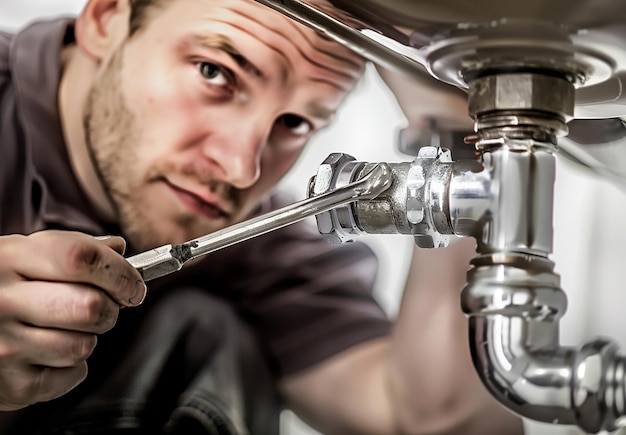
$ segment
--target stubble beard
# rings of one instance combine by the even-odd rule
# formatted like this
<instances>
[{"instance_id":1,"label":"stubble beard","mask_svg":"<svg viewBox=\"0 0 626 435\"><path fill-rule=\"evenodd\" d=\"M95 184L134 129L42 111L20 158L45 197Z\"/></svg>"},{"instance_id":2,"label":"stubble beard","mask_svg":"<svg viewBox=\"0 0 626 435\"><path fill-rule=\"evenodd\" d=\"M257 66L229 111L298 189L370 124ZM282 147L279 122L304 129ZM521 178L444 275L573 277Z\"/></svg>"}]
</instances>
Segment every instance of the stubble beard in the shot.
<instances>
[{"instance_id":1,"label":"stubble beard","mask_svg":"<svg viewBox=\"0 0 626 435\"><path fill-rule=\"evenodd\" d=\"M100 180L110 200L114 205L119 224L125 237L134 250L145 250L168 243L164 240L161 240L153 222L145 212L144 201L134 194L133 177L133 162L138 161L138 153L136 147L139 135L134 116L126 104L121 91L121 76L123 49L118 49L107 66L99 80L94 83L87 100L84 122L86 144ZM137 184L142 180L136 180Z\"/></svg>"},{"instance_id":2,"label":"stubble beard","mask_svg":"<svg viewBox=\"0 0 626 435\"><path fill-rule=\"evenodd\" d=\"M141 251L171 243L179 243L224 228L214 222L204 222L192 213L185 214L178 216L170 223L187 236L182 240L172 240L173 235L164 234L159 229L164 223L154 220L160 217L149 213L151 208L147 198L142 197L140 188L165 173L178 171L177 169L166 164L158 168L151 168L145 176L138 175L133 163L139 161L140 128L137 124L136 118L128 107L121 91L121 72L123 64L123 51L121 47L113 56L100 78L93 86L87 100L84 122L86 144L98 176L108 197L115 208L118 223L132 250ZM215 195L230 203L236 211L241 209L239 192L230 184L214 180L209 173L203 173L189 165L178 169L183 175L196 179L198 183L206 185Z\"/></svg>"}]
</instances>

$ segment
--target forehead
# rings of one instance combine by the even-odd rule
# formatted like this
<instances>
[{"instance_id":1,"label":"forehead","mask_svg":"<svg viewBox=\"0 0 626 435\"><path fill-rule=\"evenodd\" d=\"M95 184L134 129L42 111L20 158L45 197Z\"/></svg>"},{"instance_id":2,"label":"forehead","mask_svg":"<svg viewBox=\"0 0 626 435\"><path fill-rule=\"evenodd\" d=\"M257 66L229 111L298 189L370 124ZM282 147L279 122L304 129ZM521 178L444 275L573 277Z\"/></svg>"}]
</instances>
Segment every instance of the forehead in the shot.
<instances>
[{"instance_id":1,"label":"forehead","mask_svg":"<svg viewBox=\"0 0 626 435\"><path fill-rule=\"evenodd\" d=\"M290 19L276 11L253 0L171 0L153 16L153 21L157 22L161 21L160 33L164 28L171 38L179 38L189 42L202 43L212 46L218 44L218 48L227 48L234 53L243 57L259 68L260 72L267 72L285 79L289 76L298 76L313 82L324 83L339 90L348 91L364 71L364 59L337 43L327 39L311 29Z\"/></svg>"}]
</instances>

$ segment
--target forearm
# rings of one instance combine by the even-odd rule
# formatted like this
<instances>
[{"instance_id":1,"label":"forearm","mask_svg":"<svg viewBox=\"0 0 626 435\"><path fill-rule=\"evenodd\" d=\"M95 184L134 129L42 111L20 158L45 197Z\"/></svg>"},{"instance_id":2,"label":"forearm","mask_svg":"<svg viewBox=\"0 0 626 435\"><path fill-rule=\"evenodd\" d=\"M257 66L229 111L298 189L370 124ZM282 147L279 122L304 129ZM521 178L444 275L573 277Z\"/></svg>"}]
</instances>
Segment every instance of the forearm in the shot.
<instances>
[{"instance_id":1,"label":"forearm","mask_svg":"<svg viewBox=\"0 0 626 435\"><path fill-rule=\"evenodd\" d=\"M482 385L471 362L466 320L460 308L460 293L466 279L465 274L474 253L473 240L463 240L444 250L416 249L398 317L391 337L372 341L350 348L306 372L292 376L281 383L281 389L293 409L308 422L326 434L497 435L516 435L522 433L521 421L492 398Z\"/></svg>"},{"instance_id":2,"label":"forearm","mask_svg":"<svg viewBox=\"0 0 626 435\"><path fill-rule=\"evenodd\" d=\"M473 239L458 241L446 249L425 249L415 248L401 306L391 342L390 373L391 390L400 427L411 433L472 434L505 433L509 434L522 433L520 420L496 402L484 388L475 371L471 359L468 343L467 321L460 308L460 292L464 285L470 259L475 255Z\"/></svg>"}]
</instances>

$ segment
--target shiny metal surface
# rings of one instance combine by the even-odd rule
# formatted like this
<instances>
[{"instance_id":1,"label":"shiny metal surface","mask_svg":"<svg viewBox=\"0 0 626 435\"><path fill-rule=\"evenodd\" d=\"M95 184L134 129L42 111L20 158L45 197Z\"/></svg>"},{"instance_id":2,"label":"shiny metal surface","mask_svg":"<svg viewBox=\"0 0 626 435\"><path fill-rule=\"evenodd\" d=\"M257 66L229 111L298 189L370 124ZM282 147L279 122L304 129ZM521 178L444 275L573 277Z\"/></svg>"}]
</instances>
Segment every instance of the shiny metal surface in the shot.
<instances>
[{"instance_id":1,"label":"shiny metal surface","mask_svg":"<svg viewBox=\"0 0 626 435\"><path fill-rule=\"evenodd\" d=\"M526 138L492 137L481 139L477 145L482 151L481 161L467 160L452 162L446 151L435 147L425 147L413 162L389 163L393 180L391 187L373 200L357 200L344 211L351 214L350 219L332 215L325 230L329 234L344 231L344 237L336 237L336 242L345 242L362 233L394 233L414 235L417 245L425 247L443 246L447 237L473 236L477 239L479 256L472 261L467 284L462 293L462 306L470 322L470 347L476 368L487 389L505 406L527 418L550 423L576 425L590 433L619 428L626 416L626 357L619 353L615 344L608 339L592 339L578 348L561 346L559 342L559 320L566 312L567 300L549 257L552 251L552 210L556 147L550 142L537 142L530 127ZM338 153L325 160L318 173L320 188L337 187L356 178L374 164L355 161L353 157Z\"/></svg>"},{"instance_id":2,"label":"shiny metal surface","mask_svg":"<svg viewBox=\"0 0 626 435\"><path fill-rule=\"evenodd\" d=\"M483 151L482 162L488 173L495 199L486 219L477 221L474 235L477 239L479 256L473 260L467 283L462 293L462 307L470 321L470 346L475 366L485 386L505 406L523 416L540 421L558 424L575 424L589 433L615 429L620 426L626 411L624 407L626 375L623 370L624 357L619 355L615 343L605 339L593 339L577 349L559 345L559 320L566 311L566 298L549 257L552 252L553 233L552 228L553 188L555 173L556 131L548 142L539 141L552 121L562 119L562 111L567 112L567 99L558 98L550 103L534 101L533 92L521 92L520 110L510 110L506 107L492 109L494 98L486 92L474 94L478 106L490 108L476 115L479 139L476 146ZM544 118L527 119L523 129L518 128L519 115L523 116L534 107L541 107ZM490 125L480 120L484 117L505 120L512 113L511 126L504 122ZM488 134L482 134L481 128L487 129Z\"/></svg>"},{"instance_id":3,"label":"shiny metal surface","mask_svg":"<svg viewBox=\"0 0 626 435\"><path fill-rule=\"evenodd\" d=\"M490 0L363 0L356 1L346 0L332 0L333 4L359 15L377 17L395 25L407 27L424 21L438 26L445 23L474 22L485 22L507 17L541 20L547 20L569 26L584 27L605 25L617 22L620 17L624 17L624 4L619 0L602 0L591 3L587 0L555 0L548 2L544 0L530 0L522 2Z\"/></svg>"},{"instance_id":4,"label":"shiny metal surface","mask_svg":"<svg viewBox=\"0 0 626 435\"><path fill-rule=\"evenodd\" d=\"M343 243L352 241L356 235L367 233L390 234L411 234L411 228L406 216L406 182L409 163L386 163L390 169L392 181L390 187L375 198L349 204L315 215L319 232L329 243ZM328 192L353 182L369 172L376 165L365 162L356 161L354 157L343 153L332 153L321 164L309 188L309 197Z\"/></svg>"},{"instance_id":5,"label":"shiny metal surface","mask_svg":"<svg viewBox=\"0 0 626 435\"><path fill-rule=\"evenodd\" d=\"M182 269L183 264L187 261L294 223L314 215L356 200L377 197L391 186L391 170L386 163L380 163L373 168L359 180L295 203L274 211L240 223L179 245L167 245L126 258L130 263L139 270L145 282Z\"/></svg>"},{"instance_id":6,"label":"shiny metal surface","mask_svg":"<svg viewBox=\"0 0 626 435\"><path fill-rule=\"evenodd\" d=\"M574 106L574 87L565 77L536 73L500 73L486 75L470 81L468 100L469 104L468 113L475 121L475 127L483 140L489 137L500 138L503 134L502 128L506 129L506 138L524 138L530 135L534 140L555 143L558 137L565 136L568 131L566 123L572 119Z\"/></svg>"},{"instance_id":7,"label":"shiny metal surface","mask_svg":"<svg viewBox=\"0 0 626 435\"><path fill-rule=\"evenodd\" d=\"M394 232L413 235L421 246L443 246L448 236L472 236L477 239L479 256L473 260L461 304L470 321L470 345L477 370L486 387L503 405L530 419L561 424L575 424L590 433L615 429L626 422L626 359L609 339L593 339L577 348L559 345L559 320L566 310L566 298L549 257L552 252L552 219L555 152L571 118L614 118L626 116L626 2L619 0L551 0L506 1L490 0L294 0L256 0L318 30L385 68L400 70L424 84L429 77L468 91L468 106L476 134L472 139L480 155L480 162L453 162L428 147L411 163L391 165L394 178L393 187L375 201L358 201L326 221L324 231L340 242L349 239L335 234ZM359 177L353 158L327 171L336 183L344 163L351 177ZM613 174L610 168L600 167L598 173ZM570 149L566 155L584 160Z\"/></svg>"},{"instance_id":8,"label":"shiny metal surface","mask_svg":"<svg viewBox=\"0 0 626 435\"><path fill-rule=\"evenodd\" d=\"M382 66L417 76L424 76L426 72L437 79L465 89L471 77L483 70L502 70L539 69L567 72L576 86L575 118L606 118L626 115L626 3L620 0L604 0L599 2L558 0L553 2L533 0L527 2L486 0L448 0L439 2L434 0L333 0L333 7L323 0L257 0L321 32Z\"/></svg>"},{"instance_id":9,"label":"shiny metal surface","mask_svg":"<svg viewBox=\"0 0 626 435\"><path fill-rule=\"evenodd\" d=\"M530 253L545 256L552 252L552 187L555 176L554 148L550 144L503 138L495 149L484 153L482 162L471 160L452 161L447 150L435 147L423 147L413 162L388 163L393 179L391 187L374 199L362 200L317 215L318 230L332 243L342 243L350 241L360 234L402 234L413 235L419 247L444 247L452 238L470 236L477 238L479 252L486 254L509 252ZM309 194L325 193L325 189L337 189L356 180L376 164L355 161L354 157L339 153L330 155L320 167ZM342 174L350 174L342 180Z\"/></svg>"},{"instance_id":10,"label":"shiny metal surface","mask_svg":"<svg viewBox=\"0 0 626 435\"><path fill-rule=\"evenodd\" d=\"M351 241L360 234L398 234L413 235L418 246L428 248L446 246L453 238L476 235L479 222L490 224L489 216L498 212L499 201L497 191L501 186L492 182L493 175L488 167L475 160L452 161L448 149L436 147L423 147L416 158L410 162L386 163L391 170L392 185L376 198L364 200L360 199L350 204L316 215L319 232L331 243L343 243ZM309 195L314 195L338 188L360 178L379 163L358 162L351 156L341 153L332 153L320 166L314 182L310 187Z\"/></svg>"},{"instance_id":11,"label":"shiny metal surface","mask_svg":"<svg viewBox=\"0 0 626 435\"><path fill-rule=\"evenodd\" d=\"M412 224L415 241L418 246L430 248L435 247L443 247L448 245L453 231L448 214L449 204L448 191L447 187L452 174L453 166L450 151L444 148L426 146L420 149L416 159L412 162L407 179L407 199L406 204L408 221Z\"/></svg>"},{"instance_id":12,"label":"shiny metal surface","mask_svg":"<svg viewBox=\"0 0 626 435\"><path fill-rule=\"evenodd\" d=\"M493 199L487 212L477 224L479 226L474 229L479 253L519 252L548 256L552 251L552 230L553 188L555 173L555 160L552 150L543 143L530 147L528 141L520 141L504 138L500 147L483 155L483 163L490 176ZM521 145L527 148L521 150Z\"/></svg>"},{"instance_id":13,"label":"shiny metal surface","mask_svg":"<svg viewBox=\"0 0 626 435\"><path fill-rule=\"evenodd\" d=\"M566 296L559 286L559 277L551 272L552 266L546 259L529 256L518 256L516 261L505 265L486 259L477 259L468 276L469 280L462 294L462 308L470 317L470 346L477 371L486 386L499 401L520 415L548 423L577 425L588 433L596 433L602 430L614 430L620 426L624 415L626 378L624 370L625 356L618 353L616 345L608 339L593 339L577 348L559 346L558 320L566 310Z\"/></svg>"},{"instance_id":14,"label":"shiny metal surface","mask_svg":"<svg viewBox=\"0 0 626 435\"><path fill-rule=\"evenodd\" d=\"M551 100L536 99L533 89L547 88L545 78L535 71L536 77L522 80L527 84L513 83L503 87L522 90L514 93L521 101L499 102L496 95L499 85L495 76L484 92L470 93L470 101L474 98L475 116L479 139L475 146L482 151L482 163L489 172L495 199L488 218L477 222L475 236L478 242L479 256L473 260L467 284L462 293L462 307L470 320L470 347L476 368L484 384L499 401L522 416L545 422L577 425L589 433L617 429L624 417L624 390L626 374L615 369L625 364L614 343L603 339L594 339L577 349L559 346L558 322L566 308L566 298L549 257L552 252L552 219L556 140L563 132L552 126L561 121L573 104L570 98L559 96ZM541 116L528 116L535 108Z\"/></svg>"}]
</instances>

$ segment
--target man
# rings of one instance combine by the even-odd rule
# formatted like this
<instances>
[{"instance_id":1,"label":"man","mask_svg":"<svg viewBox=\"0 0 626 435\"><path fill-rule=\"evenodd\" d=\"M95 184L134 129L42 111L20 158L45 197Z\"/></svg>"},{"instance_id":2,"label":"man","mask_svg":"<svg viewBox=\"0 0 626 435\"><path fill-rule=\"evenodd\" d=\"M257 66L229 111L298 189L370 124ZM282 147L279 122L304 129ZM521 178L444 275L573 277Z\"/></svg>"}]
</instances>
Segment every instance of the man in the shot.
<instances>
[{"instance_id":1,"label":"man","mask_svg":"<svg viewBox=\"0 0 626 435\"><path fill-rule=\"evenodd\" d=\"M370 295L376 261L363 245L330 247L304 225L292 226L209 256L178 273L150 283L148 294L139 274L119 255L135 253L168 243L181 243L284 204L271 190L297 158L310 136L327 125L363 69L363 61L352 53L251 0L90 0L78 19L35 24L14 37L4 34L0 40L1 167L0 176L0 353L0 405L3 429L6 433L147 433L194 434L277 433L277 411L288 405L319 430L327 434L460 433L519 433L520 421L490 399L470 370L465 347L437 365L413 338L415 327L424 327L411 312L411 290L394 329ZM458 342L458 331L443 330L445 344Z\"/></svg>"}]
</instances>

